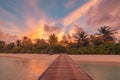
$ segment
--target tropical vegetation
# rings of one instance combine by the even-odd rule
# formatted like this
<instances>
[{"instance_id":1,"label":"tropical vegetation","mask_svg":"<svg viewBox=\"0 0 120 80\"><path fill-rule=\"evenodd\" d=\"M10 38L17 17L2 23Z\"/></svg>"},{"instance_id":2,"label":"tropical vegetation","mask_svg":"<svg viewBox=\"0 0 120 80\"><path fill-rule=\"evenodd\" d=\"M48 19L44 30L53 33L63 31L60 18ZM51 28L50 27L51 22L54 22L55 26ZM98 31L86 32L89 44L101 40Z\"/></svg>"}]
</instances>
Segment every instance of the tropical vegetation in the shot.
<instances>
[{"instance_id":1,"label":"tropical vegetation","mask_svg":"<svg viewBox=\"0 0 120 80\"><path fill-rule=\"evenodd\" d=\"M117 32L114 30L112 30L112 28L108 26L103 26L98 29L98 33L97 33L93 35L89 35L84 31L80 31L76 34L72 36L68 34L69 35L64 35L61 41L58 41L58 38L56 34L54 34L54 33L50 35L48 40L43 39L39 39L39 38L34 40L34 41L29 38L25 36L20 40L15 41L17 42L11 43L5 43L4 41L0 41L0 53L30 53L45 54L49 54L50 52L55 53L60 53L77 54L120 54L120 39L116 39L114 35Z\"/></svg>"}]
</instances>

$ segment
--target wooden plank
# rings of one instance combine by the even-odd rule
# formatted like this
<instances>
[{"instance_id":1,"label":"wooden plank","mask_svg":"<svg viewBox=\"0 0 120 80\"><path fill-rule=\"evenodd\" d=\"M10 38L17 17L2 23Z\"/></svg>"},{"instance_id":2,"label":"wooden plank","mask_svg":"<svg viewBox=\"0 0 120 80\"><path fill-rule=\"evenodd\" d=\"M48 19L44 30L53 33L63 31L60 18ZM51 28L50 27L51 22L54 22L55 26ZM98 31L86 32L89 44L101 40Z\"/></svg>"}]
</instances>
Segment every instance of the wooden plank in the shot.
<instances>
[{"instance_id":1,"label":"wooden plank","mask_svg":"<svg viewBox=\"0 0 120 80\"><path fill-rule=\"evenodd\" d=\"M67 54L61 54L52 64L46 71L39 79L40 80L93 80L82 68L77 65L76 64Z\"/></svg>"}]
</instances>

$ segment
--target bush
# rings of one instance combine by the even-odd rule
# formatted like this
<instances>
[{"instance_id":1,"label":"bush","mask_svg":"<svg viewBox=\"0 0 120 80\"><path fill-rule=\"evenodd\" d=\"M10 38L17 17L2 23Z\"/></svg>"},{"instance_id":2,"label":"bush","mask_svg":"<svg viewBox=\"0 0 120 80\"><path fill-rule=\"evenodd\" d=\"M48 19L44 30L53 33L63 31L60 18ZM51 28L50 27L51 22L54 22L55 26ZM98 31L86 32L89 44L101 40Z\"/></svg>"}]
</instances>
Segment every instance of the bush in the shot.
<instances>
[{"instance_id":1,"label":"bush","mask_svg":"<svg viewBox=\"0 0 120 80\"><path fill-rule=\"evenodd\" d=\"M52 46L52 49L55 54L56 53L65 53L66 51L65 47L59 44L58 44L54 46Z\"/></svg>"}]
</instances>

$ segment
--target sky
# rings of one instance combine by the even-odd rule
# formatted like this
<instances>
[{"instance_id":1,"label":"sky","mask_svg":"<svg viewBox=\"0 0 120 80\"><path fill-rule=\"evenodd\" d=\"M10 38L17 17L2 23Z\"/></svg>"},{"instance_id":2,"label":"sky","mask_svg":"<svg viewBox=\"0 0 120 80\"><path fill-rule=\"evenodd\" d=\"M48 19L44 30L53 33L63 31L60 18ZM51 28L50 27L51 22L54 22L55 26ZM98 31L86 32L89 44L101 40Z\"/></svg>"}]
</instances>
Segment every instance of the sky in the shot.
<instances>
[{"instance_id":1,"label":"sky","mask_svg":"<svg viewBox=\"0 0 120 80\"><path fill-rule=\"evenodd\" d=\"M72 35L76 33L80 28L84 29L89 34L93 34L97 32L98 32L97 29L102 26L107 25L111 27L116 30L117 30L118 33L115 35L120 38L120 0L0 0L0 40L3 40L7 42L13 42L18 39L20 39L24 36L26 36L32 39L41 38L48 39L48 36L53 33L54 33L57 35L59 39L61 39L63 35L67 35L68 34Z\"/></svg>"}]
</instances>

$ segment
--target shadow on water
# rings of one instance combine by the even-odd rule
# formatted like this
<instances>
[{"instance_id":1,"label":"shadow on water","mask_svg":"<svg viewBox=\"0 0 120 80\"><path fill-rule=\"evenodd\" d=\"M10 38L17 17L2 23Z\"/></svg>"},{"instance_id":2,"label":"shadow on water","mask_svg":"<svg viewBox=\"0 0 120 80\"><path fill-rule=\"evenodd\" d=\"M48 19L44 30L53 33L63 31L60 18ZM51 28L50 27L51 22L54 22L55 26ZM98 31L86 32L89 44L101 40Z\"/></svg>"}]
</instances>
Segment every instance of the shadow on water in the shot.
<instances>
[{"instance_id":1,"label":"shadow on water","mask_svg":"<svg viewBox=\"0 0 120 80\"><path fill-rule=\"evenodd\" d=\"M4 57L0 57L0 80L38 80L38 77L44 72L46 65L46 64L43 65L44 62L38 61L40 60L30 59L18 58Z\"/></svg>"}]
</instances>

